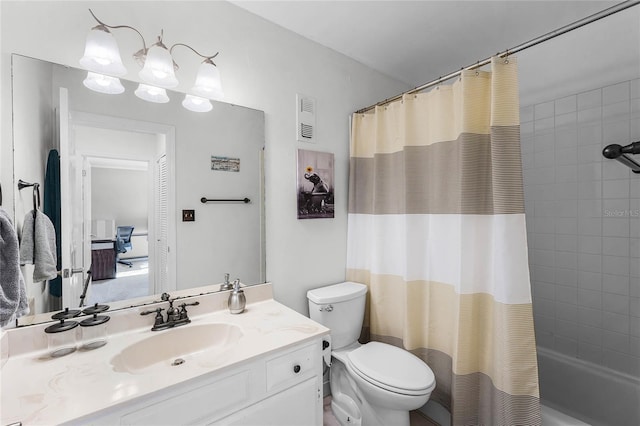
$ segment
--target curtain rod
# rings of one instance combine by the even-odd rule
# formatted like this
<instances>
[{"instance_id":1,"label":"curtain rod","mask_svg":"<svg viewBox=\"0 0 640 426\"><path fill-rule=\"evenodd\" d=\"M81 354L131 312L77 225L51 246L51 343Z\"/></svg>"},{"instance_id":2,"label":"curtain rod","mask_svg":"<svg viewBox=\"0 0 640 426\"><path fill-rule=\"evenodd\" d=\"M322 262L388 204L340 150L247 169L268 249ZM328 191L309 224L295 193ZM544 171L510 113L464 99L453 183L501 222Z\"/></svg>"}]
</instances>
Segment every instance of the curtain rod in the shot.
<instances>
[{"instance_id":1,"label":"curtain rod","mask_svg":"<svg viewBox=\"0 0 640 426\"><path fill-rule=\"evenodd\" d=\"M494 55L500 57L505 57L509 55L514 54L544 42L609 16L640 4L640 0L627 0L589 16L530 40L515 47ZM401 99L404 95L416 93L428 88L439 84L450 79L459 76L465 70L472 70L486 65L491 62L492 56L483 60L438 78L420 86L357 111L355 113L363 113L375 108L377 106L385 105L397 100Z\"/></svg>"}]
</instances>

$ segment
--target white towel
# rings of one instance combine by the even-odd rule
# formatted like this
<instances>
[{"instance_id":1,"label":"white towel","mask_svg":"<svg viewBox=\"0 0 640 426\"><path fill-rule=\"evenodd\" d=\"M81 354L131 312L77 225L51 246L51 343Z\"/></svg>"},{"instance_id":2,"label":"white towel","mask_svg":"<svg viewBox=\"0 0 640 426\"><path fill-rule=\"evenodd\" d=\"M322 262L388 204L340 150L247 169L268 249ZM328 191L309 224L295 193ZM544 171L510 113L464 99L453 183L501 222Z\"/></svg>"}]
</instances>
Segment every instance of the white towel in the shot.
<instances>
[{"instance_id":1,"label":"white towel","mask_svg":"<svg viewBox=\"0 0 640 426\"><path fill-rule=\"evenodd\" d=\"M29 313L24 280L21 273L19 263L19 252L17 235L10 217L4 209L0 208L0 327L3 327L15 318Z\"/></svg>"},{"instance_id":2,"label":"white towel","mask_svg":"<svg viewBox=\"0 0 640 426\"><path fill-rule=\"evenodd\" d=\"M20 264L34 264L33 282L39 282L56 278L57 272L56 237L54 226L48 217L43 213L35 209L35 228L34 225L34 211L29 212L25 217L22 230L22 239L20 245Z\"/></svg>"}]
</instances>

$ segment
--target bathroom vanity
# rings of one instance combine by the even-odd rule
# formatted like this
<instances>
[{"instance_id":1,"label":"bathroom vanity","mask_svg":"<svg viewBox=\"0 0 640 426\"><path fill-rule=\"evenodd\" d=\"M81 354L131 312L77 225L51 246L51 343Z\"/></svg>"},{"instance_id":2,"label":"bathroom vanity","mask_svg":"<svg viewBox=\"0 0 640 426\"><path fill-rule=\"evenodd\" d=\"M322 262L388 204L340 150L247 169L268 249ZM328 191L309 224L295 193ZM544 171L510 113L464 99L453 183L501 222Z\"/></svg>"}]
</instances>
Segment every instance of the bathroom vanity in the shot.
<instances>
[{"instance_id":1,"label":"bathroom vanity","mask_svg":"<svg viewBox=\"0 0 640 426\"><path fill-rule=\"evenodd\" d=\"M138 315L150 306L128 309L112 313L107 344L100 349L80 351L58 358L48 356L44 333L40 326L9 330L2 335L3 361L1 376L2 386L0 424L5 425L20 421L24 424L166 425L185 424L263 425L322 425L322 340L329 330L272 299L270 283L244 288L248 301L245 313L232 316L226 306L228 292L211 293L183 300L201 302L188 311L192 323L168 330L151 332L153 318Z\"/></svg>"}]
</instances>

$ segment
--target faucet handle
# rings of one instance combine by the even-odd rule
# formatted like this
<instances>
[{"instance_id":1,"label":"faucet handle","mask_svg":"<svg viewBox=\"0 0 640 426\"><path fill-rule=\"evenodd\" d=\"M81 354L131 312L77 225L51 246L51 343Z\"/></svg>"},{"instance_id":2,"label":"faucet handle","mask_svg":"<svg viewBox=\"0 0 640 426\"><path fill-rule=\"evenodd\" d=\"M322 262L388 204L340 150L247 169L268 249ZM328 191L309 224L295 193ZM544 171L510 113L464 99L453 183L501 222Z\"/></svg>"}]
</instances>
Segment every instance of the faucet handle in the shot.
<instances>
[{"instance_id":1,"label":"faucet handle","mask_svg":"<svg viewBox=\"0 0 640 426\"><path fill-rule=\"evenodd\" d=\"M164 292L163 294L162 292L161 299L163 301L169 301L170 297L170 295L168 293Z\"/></svg>"},{"instance_id":2,"label":"faucet handle","mask_svg":"<svg viewBox=\"0 0 640 426\"><path fill-rule=\"evenodd\" d=\"M156 309L140 312L140 315L148 315L153 313L160 314L160 312L164 310L164 308L156 308Z\"/></svg>"}]
</instances>

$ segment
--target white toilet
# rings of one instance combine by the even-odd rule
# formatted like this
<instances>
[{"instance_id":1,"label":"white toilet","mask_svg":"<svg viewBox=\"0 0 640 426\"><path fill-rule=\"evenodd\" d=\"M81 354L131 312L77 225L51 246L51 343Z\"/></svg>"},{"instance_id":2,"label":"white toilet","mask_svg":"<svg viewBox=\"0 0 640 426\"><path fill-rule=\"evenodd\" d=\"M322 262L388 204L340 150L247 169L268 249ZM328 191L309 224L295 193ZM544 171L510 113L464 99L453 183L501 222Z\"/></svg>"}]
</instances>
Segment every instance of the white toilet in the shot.
<instances>
[{"instance_id":1,"label":"white toilet","mask_svg":"<svg viewBox=\"0 0 640 426\"><path fill-rule=\"evenodd\" d=\"M422 360L405 350L379 342L372 342L362 345L357 340L360 334L364 314L367 286L352 282L345 282L308 291L310 318L331 329L332 349L332 360L330 380L333 413L342 425L385 426L409 426L409 411L417 409L426 403L436 385L433 372Z\"/></svg>"}]
</instances>

